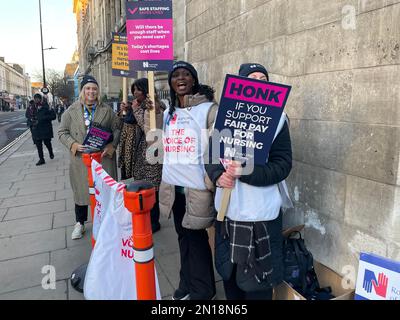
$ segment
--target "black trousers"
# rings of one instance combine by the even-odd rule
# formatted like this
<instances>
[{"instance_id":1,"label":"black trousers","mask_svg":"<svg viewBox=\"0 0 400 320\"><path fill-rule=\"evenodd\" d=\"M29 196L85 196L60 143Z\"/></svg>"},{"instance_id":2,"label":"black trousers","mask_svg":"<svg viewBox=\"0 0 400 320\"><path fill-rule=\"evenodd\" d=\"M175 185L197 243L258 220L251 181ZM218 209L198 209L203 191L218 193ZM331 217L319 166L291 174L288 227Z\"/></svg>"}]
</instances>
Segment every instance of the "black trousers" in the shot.
<instances>
[{"instance_id":1,"label":"black trousers","mask_svg":"<svg viewBox=\"0 0 400 320\"><path fill-rule=\"evenodd\" d=\"M122 165L121 170L121 180L125 180L129 178L127 176L125 170L125 169Z\"/></svg>"},{"instance_id":2,"label":"black trousers","mask_svg":"<svg viewBox=\"0 0 400 320\"><path fill-rule=\"evenodd\" d=\"M178 237L181 264L179 289L186 292L189 292L192 300L209 300L214 296L216 291L212 255L208 240L208 235L206 230L193 230L182 227L182 222L186 209L186 202L185 195L177 192L173 207L173 211L175 227Z\"/></svg>"},{"instance_id":3,"label":"black trousers","mask_svg":"<svg viewBox=\"0 0 400 320\"><path fill-rule=\"evenodd\" d=\"M52 144L51 143L51 139L46 139L42 140L38 139L40 140L35 140L35 143L37 147L39 158L39 159L44 160L43 147L43 143L44 143L48 150L50 156L51 155L53 154Z\"/></svg>"},{"instance_id":4,"label":"black trousers","mask_svg":"<svg viewBox=\"0 0 400 320\"><path fill-rule=\"evenodd\" d=\"M159 193L160 192L156 191L156 202L154 206L151 210L150 215L151 213L151 224L153 229L159 227L160 225L159 220L160 216L159 201Z\"/></svg>"},{"instance_id":5,"label":"black trousers","mask_svg":"<svg viewBox=\"0 0 400 320\"><path fill-rule=\"evenodd\" d=\"M246 292L242 290L237 286L236 281L236 276L237 266L235 263L232 274L229 280L223 282L225 294L227 300L272 300L273 289L272 288L265 291L260 291Z\"/></svg>"},{"instance_id":6,"label":"black trousers","mask_svg":"<svg viewBox=\"0 0 400 320\"><path fill-rule=\"evenodd\" d=\"M86 220L87 222L88 214L88 206L83 206L75 204L75 208L76 222L78 222L83 225Z\"/></svg>"}]
</instances>

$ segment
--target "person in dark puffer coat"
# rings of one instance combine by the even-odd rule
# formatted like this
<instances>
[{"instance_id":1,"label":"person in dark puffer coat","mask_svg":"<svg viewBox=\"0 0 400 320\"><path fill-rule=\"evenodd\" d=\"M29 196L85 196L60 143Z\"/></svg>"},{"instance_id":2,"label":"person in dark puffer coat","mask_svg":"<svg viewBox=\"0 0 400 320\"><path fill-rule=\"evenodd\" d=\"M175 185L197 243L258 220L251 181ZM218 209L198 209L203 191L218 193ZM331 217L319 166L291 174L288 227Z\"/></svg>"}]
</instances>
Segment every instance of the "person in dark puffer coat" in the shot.
<instances>
[{"instance_id":1,"label":"person in dark puffer coat","mask_svg":"<svg viewBox=\"0 0 400 320\"><path fill-rule=\"evenodd\" d=\"M205 168L210 179L217 187L215 202L215 206L218 211L220 206L223 188L233 189L224 222L216 222L216 247L215 258L217 270L223 279L225 293L228 300L272 300L273 287L281 283L283 279L282 238L282 208L288 208L292 206L284 180L290 173L292 166L292 153L288 122L285 112L283 113L265 165L256 165L252 173L248 175L241 175L240 164L234 162L228 165L226 169L219 163L206 164ZM237 279L243 279L240 273L247 270L241 263L232 263L232 249L237 239L233 240L239 233L238 229L232 229L232 223L244 225L243 229L252 228L251 238L255 237L255 231L265 228L270 241L265 241L266 252L270 253L264 261L262 266L269 271L267 278L268 284L261 287L247 286ZM252 78L259 80L269 81L267 70L261 65L254 62L241 65L239 72L240 76ZM255 241L255 250L256 254L260 251L259 244ZM226 238L227 233L232 230L236 231L227 235L231 238Z\"/></svg>"},{"instance_id":2,"label":"person in dark puffer coat","mask_svg":"<svg viewBox=\"0 0 400 320\"><path fill-rule=\"evenodd\" d=\"M47 102L39 93L34 95L34 102L36 110L34 120L31 127L32 137L37 147L39 157L39 161L35 165L41 165L45 164L44 156L43 151L43 142L48 150L50 158L53 159L54 155L52 147L51 140L54 137L53 132L52 121L56 119L56 115L53 109L50 108Z\"/></svg>"}]
</instances>

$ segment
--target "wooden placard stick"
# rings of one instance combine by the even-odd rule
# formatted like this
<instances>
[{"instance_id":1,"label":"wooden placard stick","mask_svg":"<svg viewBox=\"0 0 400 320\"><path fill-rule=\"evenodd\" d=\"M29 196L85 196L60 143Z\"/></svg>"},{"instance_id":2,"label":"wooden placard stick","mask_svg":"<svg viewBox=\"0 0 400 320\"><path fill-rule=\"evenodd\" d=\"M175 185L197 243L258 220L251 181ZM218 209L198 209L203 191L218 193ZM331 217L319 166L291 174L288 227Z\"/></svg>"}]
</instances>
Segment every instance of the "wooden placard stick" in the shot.
<instances>
[{"instance_id":1,"label":"wooden placard stick","mask_svg":"<svg viewBox=\"0 0 400 320\"><path fill-rule=\"evenodd\" d=\"M222 222L224 220L229 203L232 190L231 188L223 188L223 192L221 201L220 206L217 217L217 221L221 221ZM240 176L242 168L241 167L241 163L236 160L232 160L230 163L235 165L236 169L236 175L237 173L239 177Z\"/></svg>"},{"instance_id":2,"label":"wooden placard stick","mask_svg":"<svg viewBox=\"0 0 400 320\"><path fill-rule=\"evenodd\" d=\"M128 82L126 77L124 77L122 78L123 82L122 88L123 90L123 95L122 99L125 104L127 104L128 100ZM126 113L127 112L123 111L123 115L126 115Z\"/></svg>"},{"instance_id":3,"label":"wooden placard stick","mask_svg":"<svg viewBox=\"0 0 400 320\"><path fill-rule=\"evenodd\" d=\"M228 205L229 205L230 197L232 190L233 189L225 188L224 188L221 202L217 217L217 221L224 221Z\"/></svg>"},{"instance_id":4,"label":"wooden placard stick","mask_svg":"<svg viewBox=\"0 0 400 320\"><path fill-rule=\"evenodd\" d=\"M154 108L149 112L150 116L150 130L155 130L156 128L156 120L155 101L155 89L154 75L154 71L148 71L148 81L149 95L152 102L153 102Z\"/></svg>"}]
</instances>

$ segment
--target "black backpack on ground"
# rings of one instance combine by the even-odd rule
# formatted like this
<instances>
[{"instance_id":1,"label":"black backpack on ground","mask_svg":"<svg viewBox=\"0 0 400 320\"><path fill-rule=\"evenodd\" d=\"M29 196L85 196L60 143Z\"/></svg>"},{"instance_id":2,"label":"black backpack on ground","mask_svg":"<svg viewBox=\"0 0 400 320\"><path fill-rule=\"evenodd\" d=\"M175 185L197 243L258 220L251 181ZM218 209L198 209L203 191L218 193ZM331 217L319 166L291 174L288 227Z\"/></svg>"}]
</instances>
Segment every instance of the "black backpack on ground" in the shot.
<instances>
[{"instance_id":1,"label":"black backpack on ground","mask_svg":"<svg viewBox=\"0 0 400 320\"><path fill-rule=\"evenodd\" d=\"M310 251L307 250L303 239L299 231L293 231L288 237L284 239L283 246L284 279L287 283L308 300L328 300L335 297L331 295L331 287L324 288L320 288L317 276L313 264L313 257Z\"/></svg>"}]
</instances>

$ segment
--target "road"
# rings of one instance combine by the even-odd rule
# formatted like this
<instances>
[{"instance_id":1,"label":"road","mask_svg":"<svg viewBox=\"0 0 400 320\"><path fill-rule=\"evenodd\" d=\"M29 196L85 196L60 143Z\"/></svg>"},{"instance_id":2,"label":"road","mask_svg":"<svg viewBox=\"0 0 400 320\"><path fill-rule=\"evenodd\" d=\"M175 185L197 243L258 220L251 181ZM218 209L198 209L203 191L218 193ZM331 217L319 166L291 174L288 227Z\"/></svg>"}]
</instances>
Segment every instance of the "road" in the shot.
<instances>
[{"instance_id":1,"label":"road","mask_svg":"<svg viewBox=\"0 0 400 320\"><path fill-rule=\"evenodd\" d=\"M27 124L26 126L25 110L17 110L13 112L4 112L0 111L0 149L1 149L11 142L28 129Z\"/></svg>"}]
</instances>

